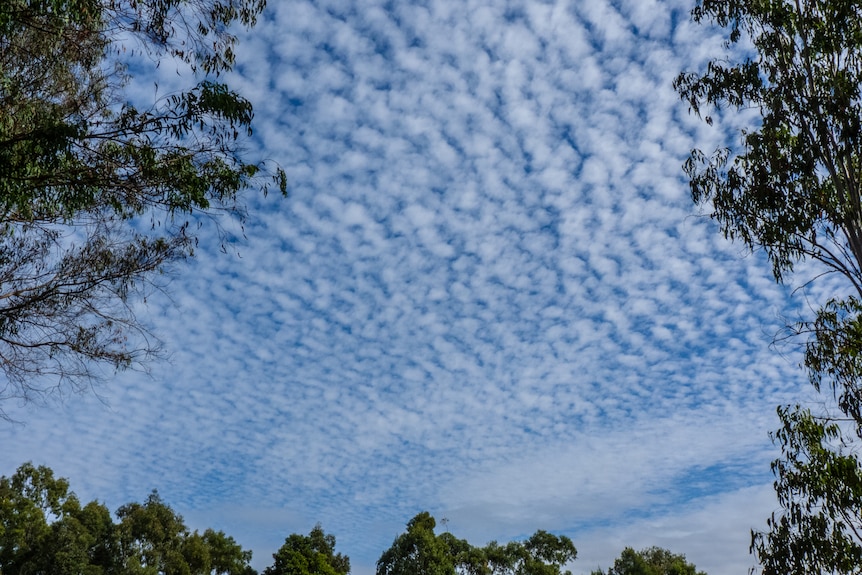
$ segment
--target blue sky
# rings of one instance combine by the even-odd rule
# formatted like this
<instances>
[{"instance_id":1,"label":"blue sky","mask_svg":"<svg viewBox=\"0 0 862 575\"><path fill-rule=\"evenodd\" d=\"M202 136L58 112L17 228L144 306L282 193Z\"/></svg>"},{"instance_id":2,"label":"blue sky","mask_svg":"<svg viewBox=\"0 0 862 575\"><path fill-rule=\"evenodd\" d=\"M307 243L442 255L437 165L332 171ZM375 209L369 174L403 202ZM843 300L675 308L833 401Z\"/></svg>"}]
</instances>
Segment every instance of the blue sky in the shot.
<instances>
[{"instance_id":1,"label":"blue sky","mask_svg":"<svg viewBox=\"0 0 862 575\"><path fill-rule=\"evenodd\" d=\"M217 216L229 241L223 254L214 225L203 225L197 258L165 278L167 288L140 305L139 315L163 340L170 360L118 375L85 396L58 394L45 405L3 406L22 425L0 424L0 474L30 459L68 477L81 499L99 498L113 509L157 490L195 528L220 528L254 551L254 566L264 568L287 535L323 523L360 575L372 574L375 561L412 516L423 509L448 520L448 529L476 544L523 537L540 528L571 536L579 551L574 574L608 566L625 546L659 545L684 554L711 575L743 574L754 562L748 554L749 529L762 527L775 506L768 463L778 454L766 435L777 426L775 407L808 394L796 347L769 348L774 335L822 292L791 292L807 275L777 287L763 258L727 241L690 200L681 165L692 147L714 150L753 118L730 115L711 128L691 117L670 86L680 70L700 70L723 50L720 32L691 24L684 0L430 0L419 2L364 0L272 0L257 28L242 37L232 86L254 101L256 133L248 152L278 161L288 173L290 198L249 196L245 228ZM165 66L132 84L142 95L185 82Z\"/></svg>"}]
</instances>

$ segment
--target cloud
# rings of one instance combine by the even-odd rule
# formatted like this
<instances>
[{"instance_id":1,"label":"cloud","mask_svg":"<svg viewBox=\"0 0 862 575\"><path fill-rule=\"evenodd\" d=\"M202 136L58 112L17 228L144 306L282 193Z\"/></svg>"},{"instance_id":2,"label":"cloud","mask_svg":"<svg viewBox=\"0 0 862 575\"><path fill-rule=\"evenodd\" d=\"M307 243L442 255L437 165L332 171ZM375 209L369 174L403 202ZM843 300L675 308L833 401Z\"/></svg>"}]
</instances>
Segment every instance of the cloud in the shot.
<instances>
[{"instance_id":1,"label":"cloud","mask_svg":"<svg viewBox=\"0 0 862 575\"><path fill-rule=\"evenodd\" d=\"M706 497L695 506L684 506L664 514L621 522L594 530L579 538L579 554L572 573L588 573L598 567L607 569L626 546L640 550L654 545L685 555L688 560L707 573L744 573L756 565L755 558L748 554L751 530L765 529L765 519L777 507L771 484L754 485L712 497ZM757 513L763 520L751 522L748 518Z\"/></svg>"}]
</instances>

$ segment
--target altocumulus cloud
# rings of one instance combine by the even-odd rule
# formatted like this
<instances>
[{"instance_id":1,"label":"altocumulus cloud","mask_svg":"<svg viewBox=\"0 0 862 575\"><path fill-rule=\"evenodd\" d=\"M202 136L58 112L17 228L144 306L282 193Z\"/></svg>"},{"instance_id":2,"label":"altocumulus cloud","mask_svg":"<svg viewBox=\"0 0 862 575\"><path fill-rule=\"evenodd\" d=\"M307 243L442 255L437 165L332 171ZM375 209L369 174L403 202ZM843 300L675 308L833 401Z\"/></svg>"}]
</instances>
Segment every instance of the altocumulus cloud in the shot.
<instances>
[{"instance_id":1,"label":"altocumulus cloud","mask_svg":"<svg viewBox=\"0 0 862 575\"><path fill-rule=\"evenodd\" d=\"M796 399L804 388L794 355L776 355L767 347L788 314L788 290L774 285L760 256L742 257L690 203L680 166L693 145L709 150L733 137L733 125L710 129L689 116L670 86L680 70L697 69L723 48L716 31L691 25L684 0L474 1L272 0L261 23L242 39L233 85L255 102L257 133L249 145L287 168L291 198L251 199L249 220L224 255L215 236L205 237L198 257L140 310L173 353L169 363L152 365L151 374L122 373L97 393L15 413L28 425L0 427L3 474L31 458L70 478L82 498L100 497L113 507L158 491L196 527L216 526L255 550L255 565L264 567L285 536L321 522L364 575L412 515L424 508L449 519L449 529L476 542L525 536L541 527L572 536L581 553L575 573L608 565L624 546L663 545L686 555L712 575L740 572L749 566L748 529L761 526L773 506L767 462L776 455L767 438L776 405Z\"/></svg>"}]
</instances>

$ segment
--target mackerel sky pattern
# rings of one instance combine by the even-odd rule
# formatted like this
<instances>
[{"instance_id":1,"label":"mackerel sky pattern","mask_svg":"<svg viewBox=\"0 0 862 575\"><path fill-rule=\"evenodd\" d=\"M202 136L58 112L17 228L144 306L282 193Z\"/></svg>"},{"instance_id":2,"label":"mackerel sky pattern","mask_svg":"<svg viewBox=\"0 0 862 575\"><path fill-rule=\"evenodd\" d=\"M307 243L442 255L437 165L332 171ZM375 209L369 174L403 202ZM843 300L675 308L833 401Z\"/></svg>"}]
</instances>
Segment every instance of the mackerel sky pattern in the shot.
<instances>
[{"instance_id":1,"label":"mackerel sky pattern","mask_svg":"<svg viewBox=\"0 0 862 575\"><path fill-rule=\"evenodd\" d=\"M690 199L681 166L691 148L733 144L751 116L727 115L710 128L690 115L670 86L680 70L699 70L724 51L720 31L691 24L684 0L318 0L272 0L256 29L241 35L237 68L227 81L255 103L255 136L247 142L249 154L270 158L287 169L289 198L249 196L244 228L226 216L203 219L197 259L178 266L137 311L163 340L170 359L148 365L149 371L117 374L86 396L57 394L46 406L3 406L25 425L0 425L0 473L9 475L23 461L50 465L86 500L97 498L113 509L156 490L195 528L221 528L255 553L254 565L261 570L287 535L321 523L352 561L356 575L371 575L376 560L413 515L427 509L457 535L478 544L527 536L539 528L571 536L579 551L574 574L608 566L624 547L660 545L682 553L711 575L743 574L754 561L748 554L749 535L775 507L768 462L778 454L766 435L776 426L775 407L808 394L796 347L769 348L774 336L821 294L775 285L763 257L726 241ZM167 64L155 69L142 62L129 89L142 100L180 88L188 81Z\"/></svg>"}]
</instances>

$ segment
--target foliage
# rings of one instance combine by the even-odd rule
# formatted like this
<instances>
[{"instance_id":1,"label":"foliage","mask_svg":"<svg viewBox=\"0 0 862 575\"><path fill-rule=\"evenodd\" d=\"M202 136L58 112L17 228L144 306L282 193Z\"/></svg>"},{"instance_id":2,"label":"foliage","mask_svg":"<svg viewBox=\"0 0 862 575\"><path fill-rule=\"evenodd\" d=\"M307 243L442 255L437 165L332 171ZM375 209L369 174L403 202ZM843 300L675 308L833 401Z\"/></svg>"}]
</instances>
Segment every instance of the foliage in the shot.
<instances>
[{"instance_id":1,"label":"foliage","mask_svg":"<svg viewBox=\"0 0 862 575\"><path fill-rule=\"evenodd\" d=\"M407 531L397 537L390 548L383 553L377 563L377 575L449 575L455 572L456 553L459 546L456 541L449 541L433 533L437 521L427 512L422 512L408 522Z\"/></svg>"},{"instance_id":2,"label":"foliage","mask_svg":"<svg viewBox=\"0 0 862 575\"><path fill-rule=\"evenodd\" d=\"M785 512L773 516L768 520L769 532L753 534L753 545L763 565L764 573L809 573L814 565L825 573L858 573L862 560L860 531L862 512L862 473L856 453L848 447L840 422L830 421L813 415L810 410L797 406L778 409L783 425L774 435L782 448L782 458L773 463L778 499Z\"/></svg>"},{"instance_id":3,"label":"foliage","mask_svg":"<svg viewBox=\"0 0 862 575\"><path fill-rule=\"evenodd\" d=\"M202 534L190 532L178 515L154 493L142 504L134 503L123 506L116 512L120 523L114 523L105 505L93 501L82 507L65 479L56 479L49 468L23 464L12 477L0 477L0 573L11 575L47 574L62 575L254 575L255 571L250 567L251 552L243 550L230 536L208 529Z\"/></svg>"},{"instance_id":4,"label":"foliage","mask_svg":"<svg viewBox=\"0 0 862 575\"><path fill-rule=\"evenodd\" d=\"M706 74L685 73L676 78L675 87L698 115L703 106L759 109L762 121L760 127L742 132L741 151L731 158L731 149L719 149L710 157L695 149L685 166L695 202L711 202L714 216L727 236L765 250L778 280L802 258L811 258L846 276L858 293L862 294L862 203L860 199L859 160L862 149L862 123L859 92L862 71L862 5L844 0L794 1L702 0L693 11L695 22L710 21L730 29L730 45L744 37L752 41L758 57L733 65L721 60L710 61Z\"/></svg>"},{"instance_id":5,"label":"foliage","mask_svg":"<svg viewBox=\"0 0 862 575\"><path fill-rule=\"evenodd\" d=\"M564 575L570 575L569 571L562 572L563 565L575 559L576 550L570 539L564 536L557 536L540 530L523 542L511 542L503 546L493 541L484 547L475 547L447 532L438 535L434 533L436 522L428 512L422 512L408 522L407 531L396 538L391 547L382 554L377 564L377 575L454 575L458 573L469 575Z\"/></svg>"},{"instance_id":6,"label":"foliage","mask_svg":"<svg viewBox=\"0 0 862 575\"><path fill-rule=\"evenodd\" d=\"M682 73L674 85L698 116L705 109L753 109L760 112L760 126L743 131L740 150L720 149L710 156L694 149L685 166L695 202L711 204L714 217L727 237L741 240L752 249L762 249L770 260L775 278L781 282L800 260L818 261L826 273L837 273L847 281L852 295L824 302L812 321L795 326L798 333L810 335L803 362L816 389L829 388L822 411L814 413L799 406L778 410L783 426L773 437L782 446L782 457L774 463L775 486L783 511L769 521L769 533L754 533L752 546L767 573L856 573L862 557L862 521L859 510L860 469L854 451L862 434L862 396L860 354L862 350L862 149L862 3L845 0L700 0L692 13L695 21L715 24L728 30L727 47L740 49L750 40L754 55L744 60L718 58L709 63L705 74Z\"/></svg>"},{"instance_id":7,"label":"foliage","mask_svg":"<svg viewBox=\"0 0 862 575\"><path fill-rule=\"evenodd\" d=\"M340 553L335 554L334 550L336 541L334 536L323 531L322 527L318 523L307 536L292 534L286 539L284 544L273 556L274 561L273 565L264 570L264 575L347 575L350 571L350 559Z\"/></svg>"},{"instance_id":8,"label":"foliage","mask_svg":"<svg viewBox=\"0 0 862 575\"><path fill-rule=\"evenodd\" d=\"M657 547L652 547L639 551L627 547L615 561L613 566L605 572L598 570L594 571L591 575L707 575L703 572L697 570L694 564L687 562L685 556L680 554L675 554L665 549Z\"/></svg>"},{"instance_id":9,"label":"foliage","mask_svg":"<svg viewBox=\"0 0 862 575\"><path fill-rule=\"evenodd\" d=\"M130 309L130 297L144 292L164 266L193 254L195 221L200 215L224 212L242 216L242 192L250 187L286 189L283 171L277 168L268 182L261 163L247 163L242 154L242 139L251 133L252 105L217 78L232 67L235 38L228 30L233 23L252 25L265 4L263 0L5 0L0 6L0 366L8 383L0 392L0 398L18 397L28 400L63 382L84 388L95 376L94 365L126 368L158 349ZM158 65L165 61L189 68L190 87L139 108L125 91L128 80L124 58L145 54Z\"/></svg>"}]
</instances>

